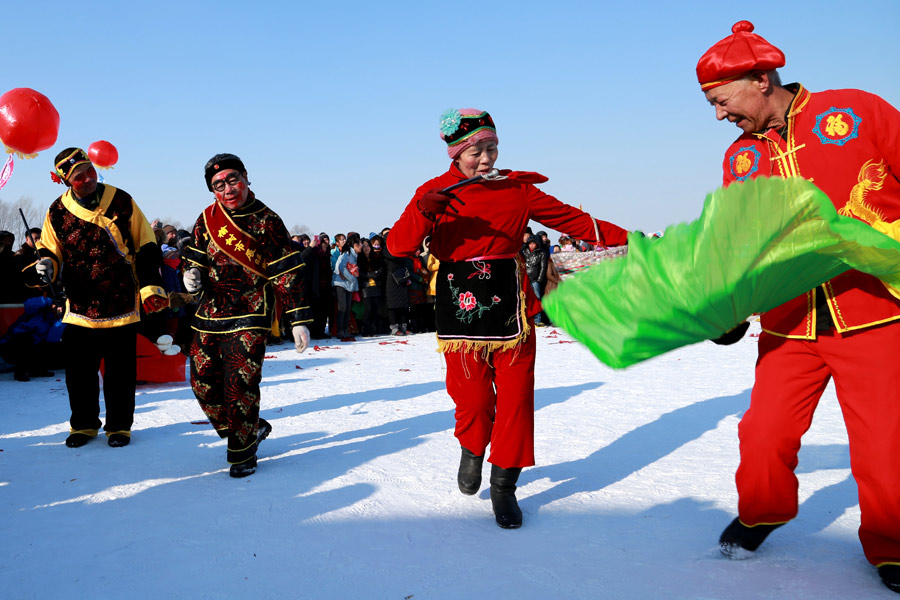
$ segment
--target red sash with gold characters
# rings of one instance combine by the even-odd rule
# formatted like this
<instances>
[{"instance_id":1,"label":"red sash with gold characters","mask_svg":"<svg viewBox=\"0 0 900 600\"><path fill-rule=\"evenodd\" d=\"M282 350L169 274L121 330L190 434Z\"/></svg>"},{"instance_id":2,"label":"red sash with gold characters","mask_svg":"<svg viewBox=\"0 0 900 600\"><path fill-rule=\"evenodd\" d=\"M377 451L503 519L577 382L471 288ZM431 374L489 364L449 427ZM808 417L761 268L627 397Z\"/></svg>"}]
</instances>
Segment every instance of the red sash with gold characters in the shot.
<instances>
[{"instance_id":1,"label":"red sash with gold characters","mask_svg":"<svg viewBox=\"0 0 900 600\"><path fill-rule=\"evenodd\" d=\"M219 202L215 202L205 209L203 214L206 227L212 241L230 258L247 269L263 278L268 279L267 264L263 259L259 251L259 242L250 235L238 227L226 212L219 206Z\"/></svg>"}]
</instances>

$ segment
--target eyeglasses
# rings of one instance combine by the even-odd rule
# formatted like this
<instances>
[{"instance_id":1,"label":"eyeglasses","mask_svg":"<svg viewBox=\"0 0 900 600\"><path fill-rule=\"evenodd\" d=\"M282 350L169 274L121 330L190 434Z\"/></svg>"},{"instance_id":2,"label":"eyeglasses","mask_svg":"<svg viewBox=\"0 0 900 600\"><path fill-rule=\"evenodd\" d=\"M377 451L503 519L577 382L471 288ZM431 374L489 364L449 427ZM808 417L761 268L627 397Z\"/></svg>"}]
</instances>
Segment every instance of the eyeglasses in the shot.
<instances>
[{"instance_id":1,"label":"eyeglasses","mask_svg":"<svg viewBox=\"0 0 900 600\"><path fill-rule=\"evenodd\" d=\"M213 191L220 192L224 191L226 188L226 184L233 187L238 185L242 178L238 175L233 174L224 179L213 182L211 186Z\"/></svg>"}]
</instances>

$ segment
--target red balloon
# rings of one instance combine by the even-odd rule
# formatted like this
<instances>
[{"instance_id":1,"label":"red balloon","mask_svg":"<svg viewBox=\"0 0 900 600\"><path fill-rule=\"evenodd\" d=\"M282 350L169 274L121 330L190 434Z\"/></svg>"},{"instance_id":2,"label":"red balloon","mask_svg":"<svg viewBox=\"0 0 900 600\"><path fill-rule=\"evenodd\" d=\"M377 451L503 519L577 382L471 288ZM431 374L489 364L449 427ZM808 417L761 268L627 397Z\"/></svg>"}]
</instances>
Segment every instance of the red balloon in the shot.
<instances>
[{"instance_id":1,"label":"red balloon","mask_svg":"<svg viewBox=\"0 0 900 600\"><path fill-rule=\"evenodd\" d=\"M30 88L15 88L0 96L0 139L7 148L7 153L14 153L24 158L34 158L37 153L54 145L58 135L60 118L56 109L46 96Z\"/></svg>"},{"instance_id":2,"label":"red balloon","mask_svg":"<svg viewBox=\"0 0 900 600\"><path fill-rule=\"evenodd\" d=\"M88 156L95 166L102 169L112 168L118 160L118 152L115 146L109 142L104 140L100 140L89 145L88 150Z\"/></svg>"}]
</instances>

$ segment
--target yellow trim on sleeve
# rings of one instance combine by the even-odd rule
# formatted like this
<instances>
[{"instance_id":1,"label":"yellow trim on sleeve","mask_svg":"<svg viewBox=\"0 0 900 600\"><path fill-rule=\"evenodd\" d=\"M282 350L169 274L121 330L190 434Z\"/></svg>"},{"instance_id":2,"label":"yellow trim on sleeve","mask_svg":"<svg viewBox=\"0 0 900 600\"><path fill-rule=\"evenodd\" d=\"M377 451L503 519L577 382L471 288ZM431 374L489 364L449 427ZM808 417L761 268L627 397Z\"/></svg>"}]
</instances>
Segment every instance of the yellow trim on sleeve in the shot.
<instances>
[{"instance_id":1,"label":"yellow trim on sleeve","mask_svg":"<svg viewBox=\"0 0 900 600\"><path fill-rule=\"evenodd\" d=\"M161 286L152 285L150 286L146 286L140 289L140 299L142 303L148 298L152 296L160 296L164 298L169 298L165 291Z\"/></svg>"}]
</instances>

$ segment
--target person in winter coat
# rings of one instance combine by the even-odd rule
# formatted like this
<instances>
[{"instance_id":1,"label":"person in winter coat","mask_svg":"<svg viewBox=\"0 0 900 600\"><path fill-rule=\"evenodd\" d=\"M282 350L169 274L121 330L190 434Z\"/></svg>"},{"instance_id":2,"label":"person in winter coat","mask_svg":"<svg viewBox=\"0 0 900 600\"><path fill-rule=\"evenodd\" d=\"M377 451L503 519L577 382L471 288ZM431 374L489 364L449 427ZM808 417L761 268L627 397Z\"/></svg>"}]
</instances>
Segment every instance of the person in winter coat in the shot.
<instances>
[{"instance_id":1,"label":"person in winter coat","mask_svg":"<svg viewBox=\"0 0 900 600\"><path fill-rule=\"evenodd\" d=\"M533 235L529 240L522 252L524 259L526 272L533 291L539 300L542 296L542 289L546 282L546 277L548 261L548 256L543 248L539 238ZM535 317L535 325L541 325L541 315L539 312Z\"/></svg>"},{"instance_id":2,"label":"person in winter coat","mask_svg":"<svg viewBox=\"0 0 900 600\"><path fill-rule=\"evenodd\" d=\"M352 341L353 339L349 331L350 318L353 294L359 290L358 278L359 272L357 256L361 249L361 242L358 234L351 234L346 240L335 263L332 281L335 291L337 306L337 337L344 341Z\"/></svg>"},{"instance_id":3,"label":"person in winter coat","mask_svg":"<svg viewBox=\"0 0 900 600\"><path fill-rule=\"evenodd\" d=\"M20 274L28 269L36 263L39 257L36 247L36 243L40 239L41 233L41 229L35 227L28 230L23 243L19 250L15 254L15 261L16 267ZM45 295L48 287L42 282L28 282L23 276L23 298L28 298Z\"/></svg>"},{"instance_id":4,"label":"person in winter coat","mask_svg":"<svg viewBox=\"0 0 900 600\"><path fill-rule=\"evenodd\" d=\"M32 377L51 377L55 374L48 370L48 366L54 366L62 363L62 347L60 343L64 327L61 321L62 308L56 306L50 298L39 296L26 299L24 303L24 312L8 329L0 339L0 356L14 367L14 380L26 382Z\"/></svg>"},{"instance_id":5,"label":"person in winter coat","mask_svg":"<svg viewBox=\"0 0 900 600\"><path fill-rule=\"evenodd\" d=\"M319 287L319 276L320 262L317 258L318 246L311 243L300 249L300 256L304 264L304 268L302 274L304 289L306 290L307 300L311 308L311 312L315 318L315 308L318 302L320 292ZM311 339L318 339L316 334L317 332L315 320L309 325Z\"/></svg>"},{"instance_id":6,"label":"person in winter coat","mask_svg":"<svg viewBox=\"0 0 900 600\"><path fill-rule=\"evenodd\" d=\"M425 284L426 306L423 310L423 319L426 332L436 332L435 314L436 277L440 262L430 250L431 236L427 236L423 242L423 251L419 258L423 262L422 275Z\"/></svg>"},{"instance_id":7,"label":"person in winter coat","mask_svg":"<svg viewBox=\"0 0 900 600\"><path fill-rule=\"evenodd\" d=\"M312 269L318 274L313 279L315 288L318 292L311 297L311 305L313 320L310 330L311 339L326 339L330 337L329 327L334 328L333 318L334 306L334 289L332 283L332 271L330 237L322 231L317 237L317 241L310 259L315 265Z\"/></svg>"},{"instance_id":8,"label":"person in winter coat","mask_svg":"<svg viewBox=\"0 0 900 600\"><path fill-rule=\"evenodd\" d=\"M0 283L0 304L12 304L21 302L24 298L26 286L21 269L17 264L16 257L16 252L14 248L15 240L14 234L8 231L0 231Z\"/></svg>"},{"instance_id":9,"label":"person in winter coat","mask_svg":"<svg viewBox=\"0 0 900 600\"><path fill-rule=\"evenodd\" d=\"M392 256L412 256L428 234L432 236L430 250L441 261L437 276L436 315L438 347L445 357L447 390L455 403L456 435L462 450L456 481L462 494L477 494L487 445L491 447L490 495L497 525L514 529L522 525L522 513L514 494L521 468L534 465L534 384L535 338L532 319L542 308L526 278L521 253L522 235L531 220L607 245L626 244L627 231L608 222L601 221L540 191L534 184L547 180L538 174L501 170L502 179L490 179L498 155L496 130L491 116L482 110L449 110L441 117L441 134L451 159L450 170L420 186L386 239ZM442 190L475 177L482 178L446 193Z\"/></svg>"},{"instance_id":10,"label":"person in winter coat","mask_svg":"<svg viewBox=\"0 0 900 600\"><path fill-rule=\"evenodd\" d=\"M387 273L386 282L386 303L391 334L395 336L406 336L407 332L410 303L408 289L411 284L412 273L410 268L411 260L402 256L395 256L388 248L389 233L385 238L385 247L383 251Z\"/></svg>"},{"instance_id":11,"label":"person in winter coat","mask_svg":"<svg viewBox=\"0 0 900 600\"><path fill-rule=\"evenodd\" d=\"M380 235L372 234L370 238L370 253L366 256L364 261L360 261L360 279L365 282L362 292L365 309L365 330L364 335L377 335L383 333L382 325L384 321L382 313L385 309L385 294L387 274L386 269L386 264L383 254L383 240Z\"/></svg>"}]
</instances>

